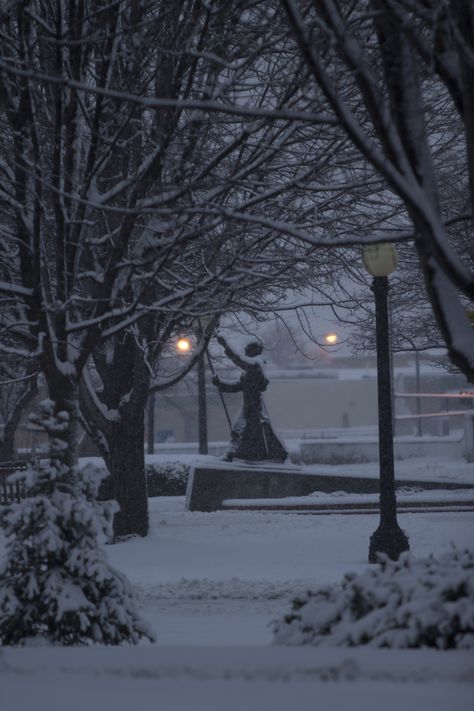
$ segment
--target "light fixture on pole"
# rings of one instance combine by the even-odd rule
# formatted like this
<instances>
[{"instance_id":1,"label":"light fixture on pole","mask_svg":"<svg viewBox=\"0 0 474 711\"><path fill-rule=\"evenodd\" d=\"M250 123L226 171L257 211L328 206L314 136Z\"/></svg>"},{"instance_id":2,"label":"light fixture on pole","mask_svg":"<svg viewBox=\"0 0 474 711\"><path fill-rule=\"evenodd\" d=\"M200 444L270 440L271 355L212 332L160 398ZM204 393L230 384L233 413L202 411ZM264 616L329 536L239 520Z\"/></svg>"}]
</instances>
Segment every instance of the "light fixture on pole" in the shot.
<instances>
[{"instance_id":1,"label":"light fixture on pole","mask_svg":"<svg viewBox=\"0 0 474 711\"><path fill-rule=\"evenodd\" d=\"M176 347L179 352L184 354L190 352L191 348L191 340L186 336L181 336L177 341L176 343Z\"/></svg>"},{"instance_id":2,"label":"light fixture on pole","mask_svg":"<svg viewBox=\"0 0 474 711\"><path fill-rule=\"evenodd\" d=\"M328 345L335 345L339 343L339 335L333 332L329 332L331 333L327 333L324 337L325 343Z\"/></svg>"},{"instance_id":3,"label":"light fixture on pole","mask_svg":"<svg viewBox=\"0 0 474 711\"><path fill-rule=\"evenodd\" d=\"M369 245L363 252L363 263L368 272L373 276L372 289L375 299L378 400L379 450L380 493L380 524L370 538L369 553L369 563L377 562L378 553L383 553L393 560L397 560L402 552L409 550L408 538L398 525L395 488L393 438L391 379L388 305L388 275L397 268L398 258L394 245L387 243Z\"/></svg>"}]
</instances>

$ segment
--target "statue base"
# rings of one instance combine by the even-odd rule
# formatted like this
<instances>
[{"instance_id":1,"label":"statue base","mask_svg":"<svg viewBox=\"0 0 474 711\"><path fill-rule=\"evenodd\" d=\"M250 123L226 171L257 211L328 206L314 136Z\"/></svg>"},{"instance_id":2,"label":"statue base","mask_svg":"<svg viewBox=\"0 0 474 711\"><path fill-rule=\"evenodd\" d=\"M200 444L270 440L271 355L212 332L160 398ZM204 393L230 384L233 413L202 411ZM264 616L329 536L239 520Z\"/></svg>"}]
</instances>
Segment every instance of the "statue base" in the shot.
<instances>
[{"instance_id":1,"label":"statue base","mask_svg":"<svg viewBox=\"0 0 474 711\"><path fill-rule=\"evenodd\" d=\"M186 509L190 511L213 511L224 509L223 502L229 499L265 499L306 496L316 491L326 493L341 491L349 493L379 493L379 476L370 477L362 475L342 476L330 473L324 474L309 473L294 465L273 463L269 461L261 462L248 462L236 459L232 463L216 460L215 465L198 465L192 470L188 482L186 500ZM404 480L397 480L397 486L421 487L425 489L462 488L462 485L450 484L439 482Z\"/></svg>"}]
</instances>

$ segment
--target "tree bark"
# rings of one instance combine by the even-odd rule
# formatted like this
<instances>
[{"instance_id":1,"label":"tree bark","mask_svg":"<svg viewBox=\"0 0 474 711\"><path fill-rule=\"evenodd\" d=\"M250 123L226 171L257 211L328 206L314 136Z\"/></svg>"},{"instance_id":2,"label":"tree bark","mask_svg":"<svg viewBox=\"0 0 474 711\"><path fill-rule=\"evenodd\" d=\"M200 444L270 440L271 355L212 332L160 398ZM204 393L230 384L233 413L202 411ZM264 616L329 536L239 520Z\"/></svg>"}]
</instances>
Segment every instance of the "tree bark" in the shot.
<instances>
[{"instance_id":1,"label":"tree bark","mask_svg":"<svg viewBox=\"0 0 474 711\"><path fill-rule=\"evenodd\" d=\"M36 376L28 380L28 384L16 401L14 408L5 422L3 436L0 442L0 461L9 461L14 458L15 450L15 435L23 413L26 407L37 393L37 387Z\"/></svg>"},{"instance_id":2,"label":"tree bark","mask_svg":"<svg viewBox=\"0 0 474 711\"><path fill-rule=\"evenodd\" d=\"M103 392L94 392L94 386L85 376L81 383L81 421L88 434L98 447L111 477L113 496L121 510L114 516L114 540L133 535L147 536L148 530L148 503L146 485L144 442L145 428L144 424L150 377L143 358L143 353L137 348L133 338L126 337L121 344L116 343L116 357L112 367L98 354L94 357L103 385Z\"/></svg>"},{"instance_id":3,"label":"tree bark","mask_svg":"<svg viewBox=\"0 0 474 711\"><path fill-rule=\"evenodd\" d=\"M113 495L120 507L114 518L114 537L117 539L132 535L146 536L148 532L148 506L146 486L144 446L144 414L145 406L138 408L131 408L115 427L108 440L108 453L104 458L112 479Z\"/></svg>"},{"instance_id":4,"label":"tree bark","mask_svg":"<svg viewBox=\"0 0 474 711\"><path fill-rule=\"evenodd\" d=\"M16 428L10 427L11 423L11 419L5 426L3 436L0 442L0 461L7 462L13 460L15 447L14 446Z\"/></svg>"}]
</instances>

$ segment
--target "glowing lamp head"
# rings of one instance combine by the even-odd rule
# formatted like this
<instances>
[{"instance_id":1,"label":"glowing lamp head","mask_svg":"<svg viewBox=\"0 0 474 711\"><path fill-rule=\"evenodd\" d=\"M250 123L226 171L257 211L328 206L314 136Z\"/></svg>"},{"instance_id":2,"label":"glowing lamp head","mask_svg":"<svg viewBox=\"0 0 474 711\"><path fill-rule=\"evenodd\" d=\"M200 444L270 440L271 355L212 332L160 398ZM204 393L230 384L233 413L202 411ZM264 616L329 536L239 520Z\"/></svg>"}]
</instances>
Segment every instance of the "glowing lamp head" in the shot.
<instances>
[{"instance_id":1,"label":"glowing lamp head","mask_svg":"<svg viewBox=\"0 0 474 711\"><path fill-rule=\"evenodd\" d=\"M191 349L191 343L189 339L185 337L182 337L177 341L176 346L177 348L180 353L186 353L190 351Z\"/></svg>"},{"instance_id":2,"label":"glowing lamp head","mask_svg":"<svg viewBox=\"0 0 474 711\"><path fill-rule=\"evenodd\" d=\"M338 335L334 333L328 333L325 337L325 342L330 345L335 345L338 341Z\"/></svg>"}]
</instances>

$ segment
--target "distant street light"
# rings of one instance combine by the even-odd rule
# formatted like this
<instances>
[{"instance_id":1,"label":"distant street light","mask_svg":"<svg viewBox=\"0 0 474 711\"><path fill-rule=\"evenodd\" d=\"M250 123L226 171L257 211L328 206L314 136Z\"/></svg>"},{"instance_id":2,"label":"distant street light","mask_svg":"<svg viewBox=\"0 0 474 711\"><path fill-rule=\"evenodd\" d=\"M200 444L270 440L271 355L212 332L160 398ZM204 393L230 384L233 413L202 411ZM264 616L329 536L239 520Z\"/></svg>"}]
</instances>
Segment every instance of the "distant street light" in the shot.
<instances>
[{"instance_id":1,"label":"distant street light","mask_svg":"<svg viewBox=\"0 0 474 711\"><path fill-rule=\"evenodd\" d=\"M367 246L363 253L363 263L368 272L374 277L371 288L375 296L378 399L379 452L380 498L380 524L370 538L369 553L369 563L377 563L377 554L383 553L393 560L397 560L402 552L409 550L408 539L398 524L395 488L393 441L392 403L388 303L388 275L396 269L398 258L394 245L386 243Z\"/></svg>"},{"instance_id":2,"label":"distant street light","mask_svg":"<svg viewBox=\"0 0 474 711\"><path fill-rule=\"evenodd\" d=\"M179 338L179 339L176 343L176 348L182 353L186 353L190 351L191 349L191 340L187 337L184 336Z\"/></svg>"},{"instance_id":3,"label":"distant street light","mask_svg":"<svg viewBox=\"0 0 474 711\"><path fill-rule=\"evenodd\" d=\"M329 333L324 336L324 339L326 343L326 344L333 345L337 344L339 340L338 334L334 333Z\"/></svg>"}]
</instances>

